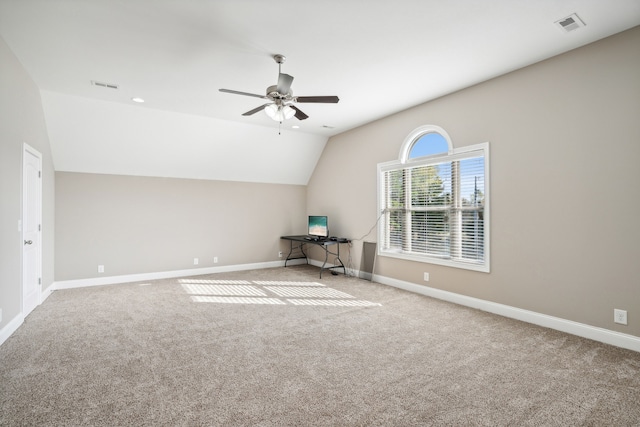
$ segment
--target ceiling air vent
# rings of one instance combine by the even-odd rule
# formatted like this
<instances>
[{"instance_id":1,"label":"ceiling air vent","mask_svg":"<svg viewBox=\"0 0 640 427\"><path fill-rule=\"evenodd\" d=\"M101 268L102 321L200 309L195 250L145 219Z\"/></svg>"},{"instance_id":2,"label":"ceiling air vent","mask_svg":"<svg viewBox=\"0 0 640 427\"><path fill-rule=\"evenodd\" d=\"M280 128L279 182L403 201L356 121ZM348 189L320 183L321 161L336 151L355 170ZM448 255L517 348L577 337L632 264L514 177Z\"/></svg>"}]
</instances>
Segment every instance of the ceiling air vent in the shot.
<instances>
[{"instance_id":1,"label":"ceiling air vent","mask_svg":"<svg viewBox=\"0 0 640 427\"><path fill-rule=\"evenodd\" d=\"M566 32L570 32L575 30L586 25L578 16L576 13L571 15L560 20L555 22L560 28Z\"/></svg>"},{"instance_id":2,"label":"ceiling air vent","mask_svg":"<svg viewBox=\"0 0 640 427\"><path fill-rule=\"evenodd\" d=\"M92 80L91 83L92 85L101 87L114 89L118 89L118 85L114 84L101 82L95 81Z\"/></svg>"}]
</instances>

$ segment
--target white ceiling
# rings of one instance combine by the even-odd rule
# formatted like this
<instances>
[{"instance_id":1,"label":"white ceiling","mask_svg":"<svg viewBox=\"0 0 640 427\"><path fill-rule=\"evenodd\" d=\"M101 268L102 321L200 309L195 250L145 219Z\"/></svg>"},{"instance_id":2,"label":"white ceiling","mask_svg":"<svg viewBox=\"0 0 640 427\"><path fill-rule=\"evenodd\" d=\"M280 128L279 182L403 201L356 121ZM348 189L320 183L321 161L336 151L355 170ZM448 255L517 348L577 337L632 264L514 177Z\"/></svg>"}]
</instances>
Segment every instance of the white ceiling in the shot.
<instances>
[{"instance_id":1,"label":"white ceiling","mask_svg":"<svg viewBox=\"0 0 640 427\"><path fill-rule=\"evenodd\" d=\"M299 184L307 183L328 137L369 122L600 39L640 24L640 0L384 0L271 0L0 0L0 34L41 90L46 121L56 170ZM260 99L218 92L224 88L260 94L277 81L278 67L272 58L275 53L287 55L281 71L294 76L294 95L339 95L339 104L297 104L310 118L304 121L286 120L279 135L278 124L261 112L245 118L241 114L266 102ZM576 12L587 26L566 34L554 22ZM91 86L90 80L118 84L117 90ZM131 97L144 97L145 104L133 104Z\"/></svg>"}]
</instances>

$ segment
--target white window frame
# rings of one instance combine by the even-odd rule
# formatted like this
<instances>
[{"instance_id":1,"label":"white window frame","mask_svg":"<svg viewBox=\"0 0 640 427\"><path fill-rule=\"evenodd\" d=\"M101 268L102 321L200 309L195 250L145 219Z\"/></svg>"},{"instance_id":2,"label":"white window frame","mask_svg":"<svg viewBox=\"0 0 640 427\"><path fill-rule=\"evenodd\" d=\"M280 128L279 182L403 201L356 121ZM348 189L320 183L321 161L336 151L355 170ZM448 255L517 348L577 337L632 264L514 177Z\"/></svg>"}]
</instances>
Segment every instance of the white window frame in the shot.
<instances>
[{"instance_id":1,"label":"white window frame","mask_svg":"<svg viewBox=\"0 0 640 427\"><path fill-rule=\"evenodd\" d=\"M489 178L490 174L489 147L489 142L457 148L453 148L450 137L442 128L430 125L417 128L408 135L401 148L398 160L378 164L377 184L378 192L378 213L380 217L378 225L378 255L381 256L441 265L489 273L490 269L490 185ZM421 254L394 249L385 249L383 244L386 240L385 235L387 217L385 203L385 190L383 186L383 177L385 172L454 161L470 157L473 153L483 157L484 163L484 196L483 219L484 232L483 241L484 245L483 252L484 257L482 262L471 261L460 258L447 258L426 254ZM449 148L448 153L438 154L415 158L409 158L414 143L425 134L434 132L440 134L447 141ZM461 238L461 234L456 235Z\"/></svg>"}]
</instances>

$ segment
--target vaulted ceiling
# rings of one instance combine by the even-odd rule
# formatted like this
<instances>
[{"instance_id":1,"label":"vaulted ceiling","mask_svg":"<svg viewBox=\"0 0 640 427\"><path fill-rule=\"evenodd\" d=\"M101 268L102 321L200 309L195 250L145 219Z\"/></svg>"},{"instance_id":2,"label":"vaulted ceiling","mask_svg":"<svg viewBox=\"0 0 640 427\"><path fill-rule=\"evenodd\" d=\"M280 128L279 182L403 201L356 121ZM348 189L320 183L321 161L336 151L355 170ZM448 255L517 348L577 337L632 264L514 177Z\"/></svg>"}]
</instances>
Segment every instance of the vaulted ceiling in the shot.
<instances>
[{"instance_id":1,"label":"vaulted ceiling","mask_svg":"<svg viewBox=\"0 0 640 427\"><path fill-rule=\"evenodd\" d=\"M372 121L620 32L640 24L639 0L491 0L384 0L327 0L317 1L291 0L0 0L0 35L40 89L56 171L66 171L298 184L306 184L329 137ZM267 102L262 99L219 92L221 87L260 95L277 82L278 66L273 59L274 53L287 56L281 71L295 77L292 87L295 96L339 95L339 104L298 104L309 117L305 120L289 119L280 125L261 112L246 117L241 114ZM586 26L568 32L556 23L575 13ZM91 85L92 81L117 85L117 89ZM142 104L131 101L134 96L146 100Z\"/></svg>"}]
</instances>

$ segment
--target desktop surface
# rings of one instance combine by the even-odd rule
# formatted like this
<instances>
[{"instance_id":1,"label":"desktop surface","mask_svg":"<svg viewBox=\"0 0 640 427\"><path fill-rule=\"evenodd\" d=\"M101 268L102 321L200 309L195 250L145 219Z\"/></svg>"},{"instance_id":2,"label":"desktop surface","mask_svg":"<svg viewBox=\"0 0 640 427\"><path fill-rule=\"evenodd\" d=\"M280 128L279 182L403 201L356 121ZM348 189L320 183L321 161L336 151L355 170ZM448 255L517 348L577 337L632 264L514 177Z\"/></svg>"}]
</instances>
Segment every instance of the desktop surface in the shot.
<instances>
[{"instance_id":1,"label":"desktop surface","mask_svg":"<svg viewBox=\"0 0 640 427\"><path fill-rule=\"evenodd\" d=\"M330 244L343 243L349 243L349 239L340 237L335 237L333 236L329 237L325 237L309 235L294 235L290 236L281 236L281 239L288 240L307 242L320 243Z\"/></svg>"}]
</instances>

